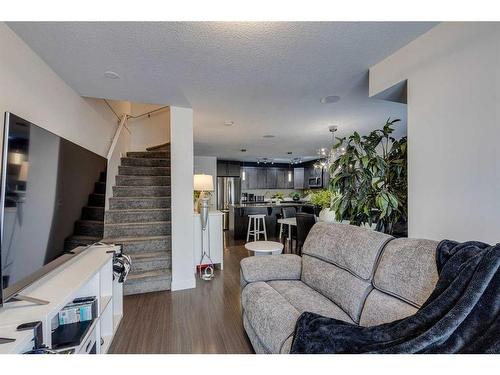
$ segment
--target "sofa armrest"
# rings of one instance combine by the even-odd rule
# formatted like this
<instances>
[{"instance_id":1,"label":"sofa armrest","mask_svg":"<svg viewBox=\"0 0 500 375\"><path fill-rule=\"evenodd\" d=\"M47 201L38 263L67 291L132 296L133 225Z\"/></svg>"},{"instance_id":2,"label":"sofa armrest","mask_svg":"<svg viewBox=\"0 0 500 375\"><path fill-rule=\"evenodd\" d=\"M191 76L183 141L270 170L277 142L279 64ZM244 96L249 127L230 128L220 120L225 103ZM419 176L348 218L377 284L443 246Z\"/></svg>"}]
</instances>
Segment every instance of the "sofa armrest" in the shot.
<instances>
[{"instance_id":1,"label":"sofa armrest","mask_svg":"<svg viewBox=\"0 0 500 375\"><path fill-rule=\"evenodd\" d=\"M299 280L301 276L302 260L299 256L292 254L284 254L280 255L254 256L242 259L240 263L241 285L242 288L249 283L260 281L283 280Z\"/></svg>"}]
</instances>

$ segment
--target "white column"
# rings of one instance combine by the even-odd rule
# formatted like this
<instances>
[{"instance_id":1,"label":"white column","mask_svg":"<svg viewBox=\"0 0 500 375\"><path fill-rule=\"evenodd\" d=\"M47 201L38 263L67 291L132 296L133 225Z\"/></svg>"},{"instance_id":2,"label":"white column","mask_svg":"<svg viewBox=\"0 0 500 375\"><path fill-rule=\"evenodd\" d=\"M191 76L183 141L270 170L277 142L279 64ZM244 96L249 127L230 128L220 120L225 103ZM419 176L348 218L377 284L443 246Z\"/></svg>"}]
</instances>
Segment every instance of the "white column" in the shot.
<instances>
[{"instance_id":1,"label":"white column","mask_svg":"<svg viewBox=\"0 0 500 375\"><path fill-rule=\"evenodd\" d=\"M193 195L193 112L191 108L170 107L171 176L172 255L172 291L196 287L196 280L193 268L194 260Z\"/></svg>"}]
</instances>

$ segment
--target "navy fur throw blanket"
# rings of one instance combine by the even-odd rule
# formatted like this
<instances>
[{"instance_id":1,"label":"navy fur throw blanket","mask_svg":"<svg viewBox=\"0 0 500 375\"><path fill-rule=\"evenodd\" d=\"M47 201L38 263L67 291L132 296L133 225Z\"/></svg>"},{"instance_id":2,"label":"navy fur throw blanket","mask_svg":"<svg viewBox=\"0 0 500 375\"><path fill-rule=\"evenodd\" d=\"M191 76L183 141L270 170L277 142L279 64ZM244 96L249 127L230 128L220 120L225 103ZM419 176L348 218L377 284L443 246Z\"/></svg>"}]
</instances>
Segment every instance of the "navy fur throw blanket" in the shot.
<instances>
[{"instance_id":1,"label":"navy fur throw blanket","mask_svg":"<svg viewBox=\"0 0 500 375\"><path fill-rule=\"evenodd\" d=\"M500 353L500 276L499 272L500 256L500 244L492 246L479 242L460 243L444 240L437 247L437 265L439 277L435 290L417 313L404 319L372 327L363 327L308 312L303 313L297 321L291 353Z\"/></svg>"}]
</instances>

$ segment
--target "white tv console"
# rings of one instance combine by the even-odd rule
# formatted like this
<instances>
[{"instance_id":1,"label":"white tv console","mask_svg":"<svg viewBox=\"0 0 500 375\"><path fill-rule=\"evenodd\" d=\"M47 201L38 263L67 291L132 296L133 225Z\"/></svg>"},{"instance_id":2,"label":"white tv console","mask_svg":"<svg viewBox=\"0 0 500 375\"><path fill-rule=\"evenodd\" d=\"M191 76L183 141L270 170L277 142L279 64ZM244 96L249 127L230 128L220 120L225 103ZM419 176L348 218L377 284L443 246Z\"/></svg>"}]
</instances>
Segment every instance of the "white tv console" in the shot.
<instances>
[{"instance_id":1,"label":"white tv console","mask_svg":"<svg viewBox=\"0 0 500 375\"><path fill-rule=\"evenodd\" d=\"M0 310L0 338L14 338L15 342L0 344L0 353L22 353L33 348L33 330L17 331L16 327L21 324L36 321L41 321L43 330L43 343L50 348L52 347L52 329L56 323L58 314L61 309L76 298L93 296L97 296L97 316L86 333L79 346L75 348L75 353L87 353L91 343L96 342L96 353L107 353L123 314L123 286L117 279L113 280L112 260L114 252L119 252L119 247L112 245L94 245L84 251L40 279L22 292L23 295L49 301L47 305L38 305L24 301L6 303Z\"/></svg>"}]
</instances>

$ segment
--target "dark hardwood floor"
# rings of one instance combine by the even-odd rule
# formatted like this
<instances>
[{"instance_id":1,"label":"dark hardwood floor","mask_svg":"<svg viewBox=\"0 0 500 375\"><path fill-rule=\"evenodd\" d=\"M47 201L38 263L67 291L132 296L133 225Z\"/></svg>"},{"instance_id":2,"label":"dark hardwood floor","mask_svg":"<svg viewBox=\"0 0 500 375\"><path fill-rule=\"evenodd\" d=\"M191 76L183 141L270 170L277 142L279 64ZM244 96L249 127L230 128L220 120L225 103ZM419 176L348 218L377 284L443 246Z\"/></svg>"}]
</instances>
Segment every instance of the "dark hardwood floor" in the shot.
<instances>
[{"instance_id":1,"label":"dark hardwood floor","mask_svg":"<svg viewBox=\"0 0 500 375\"><path fill-rule=\"evenodd\" d=\"M209 282L197 279L197 287L193 289L173 292L159 292L124 297L124 316L110 349L109 353L253 353L252 347L243 328L241 315L239 261L250 254L243 248L243 242L234 243L226 232L226 243L224 251L224 270L217 270L215 279Z\"/></svg>"}]
</instances>

